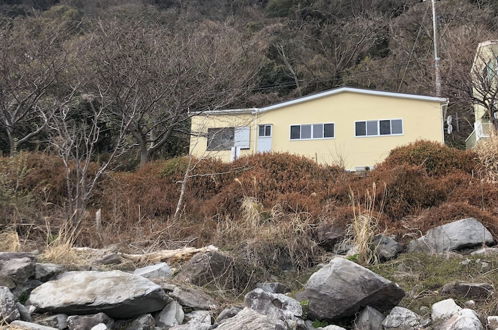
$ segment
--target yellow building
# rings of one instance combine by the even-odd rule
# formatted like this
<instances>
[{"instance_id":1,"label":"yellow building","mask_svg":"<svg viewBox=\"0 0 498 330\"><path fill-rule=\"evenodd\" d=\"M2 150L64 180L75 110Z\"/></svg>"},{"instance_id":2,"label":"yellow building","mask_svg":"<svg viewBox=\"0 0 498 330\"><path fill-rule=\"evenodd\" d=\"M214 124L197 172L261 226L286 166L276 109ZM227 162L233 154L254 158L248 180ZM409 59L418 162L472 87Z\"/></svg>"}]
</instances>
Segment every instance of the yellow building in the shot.
<instances>
[{"instance_id":1,"label":"yellow building","mask_svg":"<svg viewBox=\"0 0 498 330\"><path fill-rule=\"evenodd\" d=\"M496 111L498 108L498 40L491 40L480 43L477 48L474 58L471 71L473 96L475 102L473 106L475 118L474 129L466 141L466 148L473 148L481 139L489 137L492 131L493 126L490 120L490 113L489 109L493 109L495 112L494 116L498 118Z\"/></svg>"},{"instance_id":2,"label":"yellow building","mask_svg":"<svg viewBox=\"0 0 498 330\"><path fill-rule=\"evenodd\" d=\"M230 161L241 156L262 152L287 152L305 156L322 163L341 165L350 170L369 168L382 161L393 148L422 139L444 143L443 120L443 109L447 103L447 99L426 96L376 91L343 87L262 108L227 110L217 110L194 114L192 118L190 154L199 157L216 157L226 161Z\"/></svg>"}]
</instances>

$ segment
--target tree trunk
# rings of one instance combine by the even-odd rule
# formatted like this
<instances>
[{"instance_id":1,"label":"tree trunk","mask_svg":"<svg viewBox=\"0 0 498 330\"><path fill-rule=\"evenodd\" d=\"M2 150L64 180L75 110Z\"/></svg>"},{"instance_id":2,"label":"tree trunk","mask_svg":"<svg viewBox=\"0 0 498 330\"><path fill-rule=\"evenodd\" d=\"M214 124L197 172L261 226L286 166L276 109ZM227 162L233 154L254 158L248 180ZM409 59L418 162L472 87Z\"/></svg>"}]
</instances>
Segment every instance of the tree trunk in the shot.
<instances>
[{"instance_id":1,"label":"tree trunk","mask_svg":"<svg viewBox=\"0 0 498 330\"><path fill-rule=\"evenodd\" d=\"M141 147L140 145L140 160L139 167L143 167L149 160L149 152L146 145L142 145Z\"/></svg>"},{"instance_id":2,"label":"tree trunk","mask_svg":"<svg viewBox=\"0 0 498 330\"><path fill-rule=\"evenodd\" d=\"M17 138L14 136L7 130L7 132L9 143L9 148L10 148L9 152L11 157L16 155L17 154L18 144Z\"/></svg>"}]
</instances>

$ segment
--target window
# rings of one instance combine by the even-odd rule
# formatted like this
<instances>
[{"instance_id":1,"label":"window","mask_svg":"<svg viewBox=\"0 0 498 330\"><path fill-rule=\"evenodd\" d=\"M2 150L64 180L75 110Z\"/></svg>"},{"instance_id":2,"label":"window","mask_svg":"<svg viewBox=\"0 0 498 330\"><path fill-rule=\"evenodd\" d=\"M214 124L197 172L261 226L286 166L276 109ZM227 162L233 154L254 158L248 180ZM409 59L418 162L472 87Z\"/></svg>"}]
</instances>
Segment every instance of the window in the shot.
<instances>
[{"instance_id":1,"label":"window","mask_svg":"<svg viewBox=\"0 0 498 330\"><path fill-rule=\"evenodd\" d=\"M272 125L259 125L259 137L271 137L272 135Z\"/></svg>"},{"instance_id":2,"label":"window","mask_svg":"<svg viewBox=\"0 0 498 330\"><path fill-rule=\"evenodd\" d=\"M250 127L226 127L222 128L209 128L207 138L207 151L216 151L229 150L233 147L240 147L240 149L246 149L250 148Z\"/></svg>"},{"instance_id":3,"label":"window","mask_svg":"<svg viewBox=\"0 0 498 330\"><path fill-rule=\"evenodd\" d=\"M390 120L379 120L361 121L355 122L355 136L359 137L364 136L378 136L395 135L399 135L403 134L403 125L401 119L392 119Z\"/></svg>"},{"instance_id":4,"label":"window","mask_svg":"<svg viewBox=\"0 0 498 330\"><path fill-rule=\"evenodd\" d=\"M290 140L304 140L315 139L334 138L334 123L320 123L318 124L314 124L292 125L290 127Z\"/></svg>"}]
</instances>

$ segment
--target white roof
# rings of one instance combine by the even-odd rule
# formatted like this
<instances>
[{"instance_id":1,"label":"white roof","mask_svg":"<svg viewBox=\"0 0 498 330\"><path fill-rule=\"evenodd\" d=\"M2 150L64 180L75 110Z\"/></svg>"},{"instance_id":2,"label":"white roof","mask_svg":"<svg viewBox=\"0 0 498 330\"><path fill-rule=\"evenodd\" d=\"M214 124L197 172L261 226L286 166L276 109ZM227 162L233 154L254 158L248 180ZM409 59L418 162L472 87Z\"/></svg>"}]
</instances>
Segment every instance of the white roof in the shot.
<instances>
[{"instance_id":1,"label":"white roof","mask_svg":"<svg viewBox=\"0 0 498 330\"><path fill-rule=\"evenodd\" d=\"M224 110L216 110L203 112L198 114L229 114L252 113L257 113L269 111L305 102L321 98L346 92L368 95L381 96L418 100L443 103L447 103L449 99L438 97L420 95L389 92L356 88L342 87L315 94L280 103L265 107L259 108L244 109Z\"/></svg>"}]
</instances>

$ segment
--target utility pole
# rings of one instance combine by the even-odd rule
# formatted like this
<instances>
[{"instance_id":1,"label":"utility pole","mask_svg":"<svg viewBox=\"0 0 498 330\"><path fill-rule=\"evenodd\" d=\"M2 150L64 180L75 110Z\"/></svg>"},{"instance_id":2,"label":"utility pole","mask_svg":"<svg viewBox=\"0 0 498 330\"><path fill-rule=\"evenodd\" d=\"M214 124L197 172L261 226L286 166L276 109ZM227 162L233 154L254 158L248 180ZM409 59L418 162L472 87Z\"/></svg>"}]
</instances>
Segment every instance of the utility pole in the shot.
<instances>
[{"instance_id":1,"label":"utility pole","mask_svg":"<svg viewBox=\"0 0 498 330\"><path fill-rule=\"evenodd\" d=\"M436 0L431 0L432 7L433 25L433 33L434 55L435 78L435 84L436 96L441 96L441 82L440 69L439 65L440 63L440 59L438 53L438 36L437 27L436 4Z\"/></svg>"}]
</instances>

